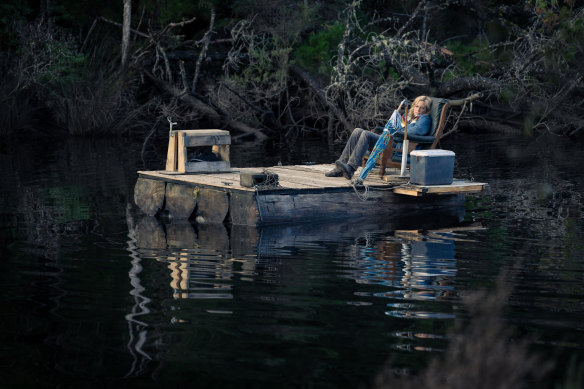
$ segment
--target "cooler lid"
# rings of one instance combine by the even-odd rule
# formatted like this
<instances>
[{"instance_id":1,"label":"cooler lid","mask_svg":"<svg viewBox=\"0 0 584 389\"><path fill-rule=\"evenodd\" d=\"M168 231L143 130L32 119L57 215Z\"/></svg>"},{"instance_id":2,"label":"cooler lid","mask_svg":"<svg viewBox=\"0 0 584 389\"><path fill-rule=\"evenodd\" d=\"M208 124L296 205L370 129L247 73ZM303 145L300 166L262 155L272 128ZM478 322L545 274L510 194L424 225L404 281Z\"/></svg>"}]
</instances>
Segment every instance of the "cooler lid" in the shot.
<instances>
[{"instance_id":1,"label":"cooler lid","mask_svg":"<svg viewBox=\"0 0 584 389\"><path fill-rule=\"evenodd\" d=\"M410 153L411 156L421 157L425 156L428 157L449 156L453 156L456 154L452 151L448 150L437 149L433 149L431 150L415 150Z\"/></svg>"}]
</instances>

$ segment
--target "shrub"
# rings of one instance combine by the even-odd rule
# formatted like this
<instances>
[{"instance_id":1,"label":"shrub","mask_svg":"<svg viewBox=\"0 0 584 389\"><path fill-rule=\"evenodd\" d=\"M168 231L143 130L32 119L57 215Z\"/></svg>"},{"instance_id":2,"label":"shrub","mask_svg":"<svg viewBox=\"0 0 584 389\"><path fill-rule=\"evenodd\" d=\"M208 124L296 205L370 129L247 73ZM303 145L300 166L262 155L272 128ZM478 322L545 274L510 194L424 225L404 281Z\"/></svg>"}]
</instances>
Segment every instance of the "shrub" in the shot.
<instances>
[{"instance_id":1,"label":"shrub","mask_svg":"<svg viewBox=\"0 0 584 389\"><path fill-rule=\"evenodd\" d=\"M344 34L344 25L338 22L316 33L311 34L306 41L297 47L293 53L293 59L297 64L311 72L321 75L329 75L332 69L331 59L335 54L338 46Z\"/></svg>"}]
</instances>

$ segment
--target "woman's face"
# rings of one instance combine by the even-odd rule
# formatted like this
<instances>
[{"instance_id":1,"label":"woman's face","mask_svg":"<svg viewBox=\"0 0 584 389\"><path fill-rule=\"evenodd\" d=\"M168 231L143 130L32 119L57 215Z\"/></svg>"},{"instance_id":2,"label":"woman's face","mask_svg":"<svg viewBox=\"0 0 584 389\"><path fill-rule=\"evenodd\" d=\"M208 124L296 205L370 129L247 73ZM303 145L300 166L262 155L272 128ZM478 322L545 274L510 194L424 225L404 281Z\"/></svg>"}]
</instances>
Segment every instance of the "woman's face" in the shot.
<instances>
[{"instance_id":1,"label":"woman's face","mask_svg":"<svg viewBox=\"0 0 584 389\"><path fill-rule=\"evenodd\" d=\"M428 112L427 107L425 102L420 100L413 106L414 114L414 116L418 116L423 114L427 114Z\"/></svg>"}]
</instances>

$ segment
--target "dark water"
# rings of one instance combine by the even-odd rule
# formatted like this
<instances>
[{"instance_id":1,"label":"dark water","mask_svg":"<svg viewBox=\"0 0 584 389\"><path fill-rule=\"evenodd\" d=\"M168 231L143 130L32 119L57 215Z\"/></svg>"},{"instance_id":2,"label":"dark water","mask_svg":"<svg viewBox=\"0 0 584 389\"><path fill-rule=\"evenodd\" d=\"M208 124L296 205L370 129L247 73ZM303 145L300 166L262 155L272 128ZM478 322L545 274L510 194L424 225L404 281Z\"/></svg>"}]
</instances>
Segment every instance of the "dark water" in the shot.
<instances>
[{"instance_id":1,"label":"dark water","mask_svg":"<svg viewBox=\"0 0 584 389\"><path fill-rule=\"evenodd\" d=\"M482 329L466 332L474 310L486 305L486 297L467 305L464 298L483 288L494 293L501 274L511 289L500 314L486 313L508 331L495 337L540 358L541 371L546 360L555 364L538 386L562 385L584 370L584 298L583 219L584 155L581 145L550 137L526 140L484 135L461 135L441 145L456 152L455 175L491 184L487 193L468 197L464 215L388 220L355 221L262 228L231 227L227 225L163 224L141 215L132 204L136 170L163 168L166 145L149 145L142 160L141 145L119 140L72 140L49 144L0 144L0 251L0 387L357 387L368 387L384 368L400 377L421 375L433 359L445 361L456 337L466 333L468 343L494 342ZM280 163L332 162L340 149L306 141L290 147L276 144L232 146L232 166L268 166Z\"/></svg>"}]
</instances>

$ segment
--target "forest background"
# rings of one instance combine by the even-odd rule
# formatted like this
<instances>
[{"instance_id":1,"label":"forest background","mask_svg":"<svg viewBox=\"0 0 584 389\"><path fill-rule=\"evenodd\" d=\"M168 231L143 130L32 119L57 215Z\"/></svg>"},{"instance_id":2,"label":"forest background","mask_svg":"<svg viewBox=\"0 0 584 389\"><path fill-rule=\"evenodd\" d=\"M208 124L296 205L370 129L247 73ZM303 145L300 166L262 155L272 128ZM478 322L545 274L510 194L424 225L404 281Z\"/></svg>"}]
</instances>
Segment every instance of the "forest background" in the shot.
<instances>
[{"instance_id":1,"label":"forest background","mask_svg":"<svg viewBox=\"0 0 584 389\"><path fill-rule=\"evenodd\" d=\"M504 131L527 137L544 131L575 138L584 134L584 92L582 88L584 40L584 7L576 0L452 0L392 1L370 0L351 1L265 0L122 0L88 1L58 0L7 0L0 3L0 136L36 133L48 136L123 135L147 138L168 128L168 117L182 128L219 128L231 130L233 139L295 138L309 136L327 137L331 141L343 141L354 127L372 128L383 124L402 99L424 94L454 100L445 137L456 131Z\"/></svg>"}]
</instances>

